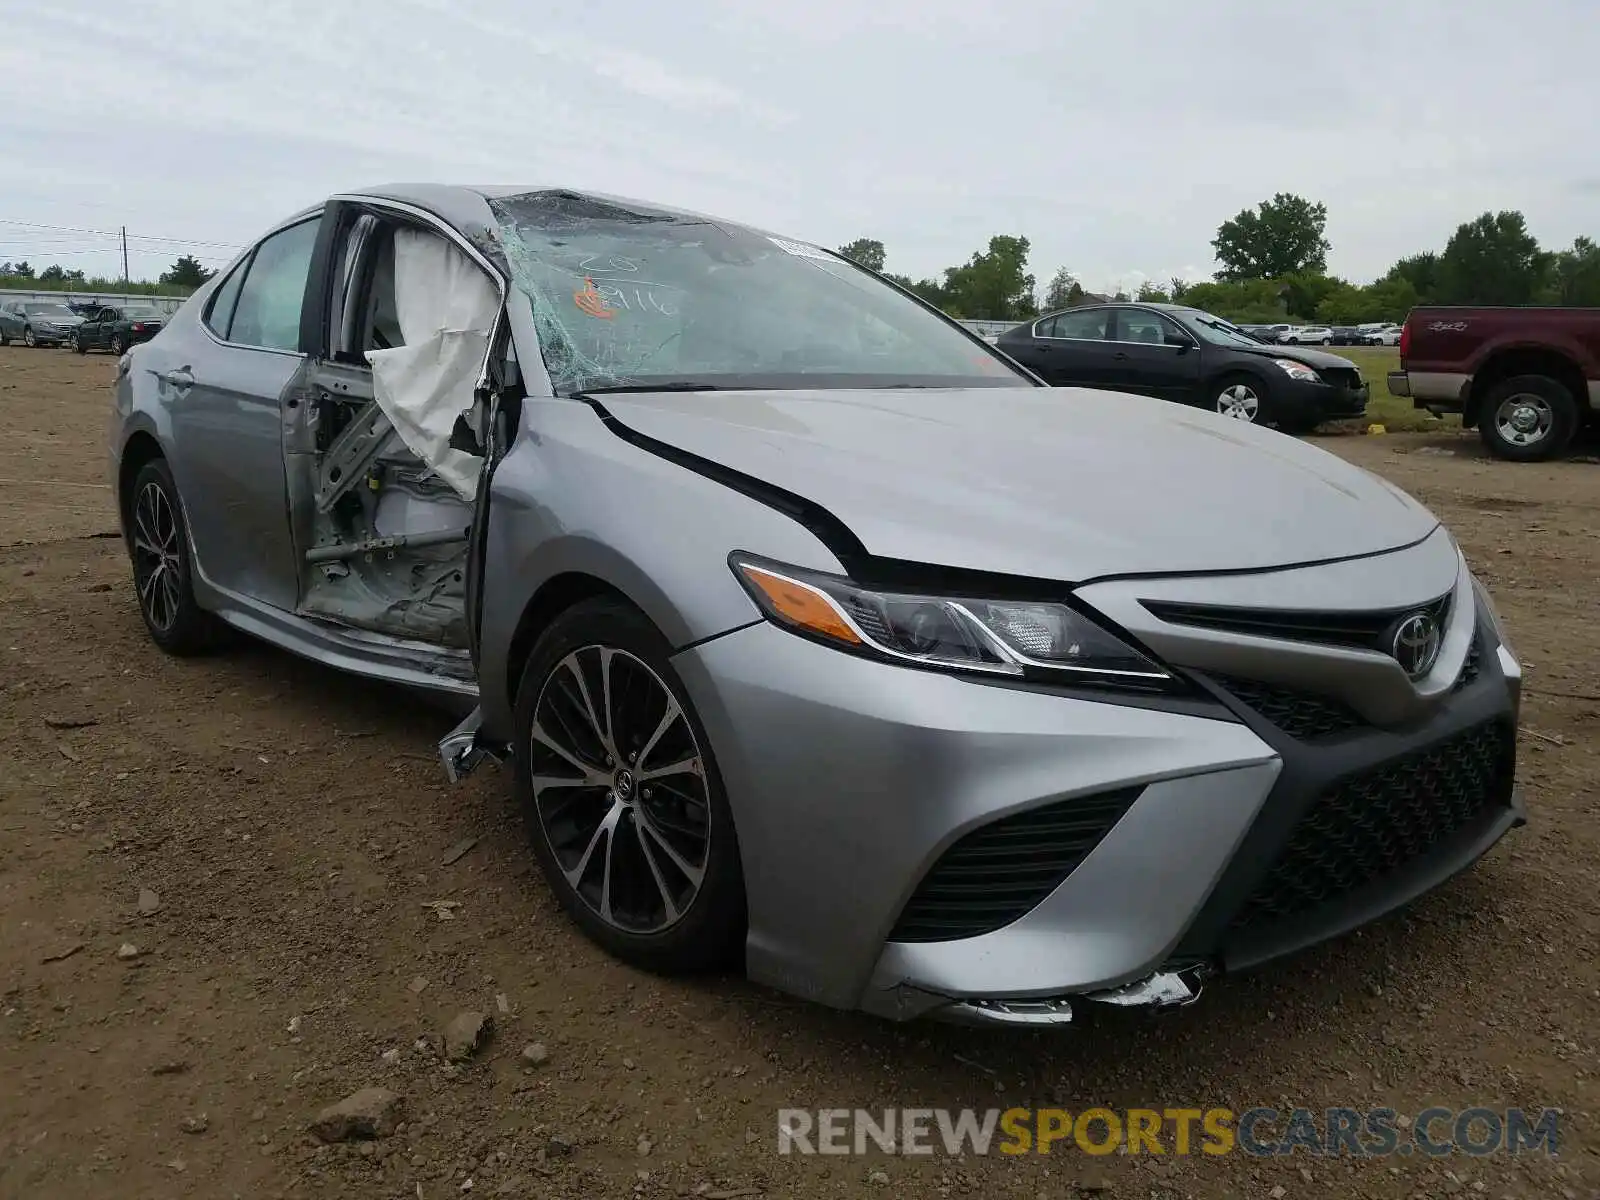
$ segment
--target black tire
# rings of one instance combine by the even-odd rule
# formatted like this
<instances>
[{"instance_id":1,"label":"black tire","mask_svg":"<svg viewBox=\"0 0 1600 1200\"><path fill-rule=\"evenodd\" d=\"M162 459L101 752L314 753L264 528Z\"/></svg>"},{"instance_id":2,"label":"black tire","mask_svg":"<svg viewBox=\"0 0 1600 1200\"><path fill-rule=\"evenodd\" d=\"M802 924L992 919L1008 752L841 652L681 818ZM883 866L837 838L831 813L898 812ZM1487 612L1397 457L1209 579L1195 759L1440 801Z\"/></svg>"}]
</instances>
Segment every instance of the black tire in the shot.
<instances>
[{"instance_id":1,"label":"black tire","mask_svg":"<svg viewBox=\"0 0 1600 1200\"><path fill-rule=\"evenodd\" d=\"M75 333L71 335L70 344L73 351L79 355L83 355L87 353L87 347L79 335Z\"/></svg>"},{"instance_id":2,"label":"black tire","mask_svg":"<svg viewBox=\"0 0 1600 1200\"><path fill-rule=\"evenodd\" d=\"M733 819L705 731L670 660L671 645L641 613L617 598L583 601L554 619L536 641L518 687L515 708L514 782L536 856L560 904L587 935L614 956L636 967L667 975L703 971L739 961L746 927L745 891ZM670 775L673 784L649 786L645 763L658 745L663 755L695 751L700 771ZM585 697L605 697L598 673L606 651L613 685L609 699L590 699L603 709L608 737L596 737L579 704ZM669 883L695 887L676 916L669 902L661 906L664 924L651 925L641 914L668 895ZM581 758L583 777L575 777L575 759L535 738L536 715L544 738L553 727ZM677 705L682 718L662 719L647 702L657 684ZM613 818L599 865L609 889L598 903L593 895L602 828ZM699 885L676 865L699 858ZM656 729L640 755L637 729L648 725ZM575 778L573 786L551 785L552 775ZM672 849L662 850L662 829L672 834ZM704 852L695 851L704 824ZM616 909L609 920L600 908ZM671 712L663 700L658 713Z\"/></svg>"},{"instance_id":3,"label":"black tire","mask_svg":"<svg viewBox=\"0 0 1600 1200\"><path fill-rule=\"evenodd\" d=\"M1324 338L1320 341L1322 345L1326 346L1334 344L1333 338Z\"/></svg>"},{"instance_id":4,"label":"black tire","mask_svg":"<svg viewBox=\"0 0 1600 1200\"><path fill-rule=\"evenodd\" d=\"M222 625L214 615L201 608L193 592L188 530L177 488L167 463L159 457L143 465L125 499L124 529L133 569L136 599L149 634L161 649L176 656L190 656L211 650L221 641Z\"/></svg>"},{"instance_id":5,"label":"black tire","mask_svg":"<svg viewBox=\"0 0 1600 1200\"><path fill-rule=\"evenodd\" d=\"M1272 404L1270 392L1262 378L1244 373L1233 373L1213 381L1208 388L1207 405L1213 412L1258 425L1269 425L1272 420ZM1249 395L1241 394L1241 389Z\"/></svg>"},{"instance_id":6,"label":"black tire","mask_svg":"<svg viewBox=\"0 0 1600 1200\"><path fill-rule=\"evenodd\" d=\"M24 345L30 348L38 348L38 343L36 335L30 324L24 327L23 334L23 339Z\"/></svg>"},{"instance_id":7,"label":"black tire","mask_svg":"<svg viewBox=\"0 0 1600 1200\"><path fill-rule=\"evenodd\" d=\"M127 348L127 344L120 334L113 334L109 343L109 349L111 353L120 357L124 353Z\"/></svg>"},{"instance_id":8,"label":"black tire","mask_svg":"<svg viewBox=\"0 0 1600 1200\"><path fill-rule=\"evenodd\" d=\"M1572 392L1559 380L1543 375L1524 375L1507 378L1492 386L1484 397L1477 420L1481 440L1490 453L1502 459L1521 462L1544 461L1559 455L1570 445L1581 423L1582 411Z\"/></svg>"},{"instance_id":9,"label":"black tire","mask_svg":"<svg viewBox=\"0 0 1600 1200\"><path fill-rule=\"evenodd\" d=\"M11 342L10 334L0 329L0 347L4 347L9 346Z\"/></svg>"}]
</instances>

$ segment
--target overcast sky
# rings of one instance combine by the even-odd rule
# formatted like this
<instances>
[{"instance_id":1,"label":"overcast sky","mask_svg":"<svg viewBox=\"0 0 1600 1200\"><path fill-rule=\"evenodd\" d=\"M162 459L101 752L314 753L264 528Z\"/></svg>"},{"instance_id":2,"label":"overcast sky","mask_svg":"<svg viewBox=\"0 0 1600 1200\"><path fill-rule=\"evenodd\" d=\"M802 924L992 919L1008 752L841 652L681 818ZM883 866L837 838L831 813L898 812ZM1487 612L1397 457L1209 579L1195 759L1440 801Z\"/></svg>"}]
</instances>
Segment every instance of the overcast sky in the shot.
<instances>
[{"instance_id":1,"label":"overcast sky","mask_svg":"<svg viewBox=\"0 0 1600 1200\"><path fill-rule=\"evenodd\" d=\"M0 257L119 272L112 238L30 225L130 231L134 275L159 273L182 247L215 261L231 254L226 245L181 247L149 237L241 245L277 219L334 191L398 179L584 186L711 212L833 246L862 235L886 242L889 269L922 277L964 260L995 232L1027 235L1039 284L1065 264L1092 289L1209 272L1217 223L1281 189L1327 203L1332 271L1366 281L1404 254L1441 246L1456 225L1487 209L1520 208L1547 247L1600 231L1600 163L1593 132L1600 105L1600 24L1595 0L1358 0L1306 5L1252 0L678 0L563 0L166 0L10 3L0 26Z\"/></svg>"}]
</instances>

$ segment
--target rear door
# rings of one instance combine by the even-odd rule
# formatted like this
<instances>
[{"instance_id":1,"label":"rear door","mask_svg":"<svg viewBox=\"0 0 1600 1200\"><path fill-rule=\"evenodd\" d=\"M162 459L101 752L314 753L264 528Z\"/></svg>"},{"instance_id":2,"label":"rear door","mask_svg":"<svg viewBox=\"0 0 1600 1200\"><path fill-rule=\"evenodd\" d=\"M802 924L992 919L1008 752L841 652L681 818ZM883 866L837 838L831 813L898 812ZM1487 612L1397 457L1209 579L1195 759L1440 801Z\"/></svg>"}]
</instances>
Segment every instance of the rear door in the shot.
<instances>
[{"instance_id":1,"label":"rear door","mask_svg":"<svg viewBox=\"0 0 1600 1200\"><path fill-rule=\"evenodd\" d=\"M285 405L294 405L308 358L300 346L301 315L313 249L321 220L320 214L279 229L261 241L209 298L199 323L151 343L140 362L149 364L170 417L174 472L182 494L200 568L212 583L237 594L290 611L297 605L299 572L288 517L283 441Z\"/></svg>"},{"instance_id":2,"label":"rear door","mask_svg":"<svg viewBox=\"0 0 1600 1200\"><path fill-rule=\"evenodd\" d=\"M1111 334L1114 347L1113 359L1119 378L1119 389L1183 403L1193 402L1198 393L1201 355L1197 343L1174 322L1152 310L1126 308L1116 310Z\"/></svg>"},{"instance_id":3,"label":"rear door","mask_svg":"<svg viewBox=\"0 0 1600 1200\"><path fill-rule=\"evenodd\" d=\"M1112 310L1105 308L1083 308L1066 311L1043 319L1035 324L1033 343L1036 347L1037 362L1033 369L1053 386L1115 387L1114 348L1109 340Z\"/></svg>"}]
</instances>

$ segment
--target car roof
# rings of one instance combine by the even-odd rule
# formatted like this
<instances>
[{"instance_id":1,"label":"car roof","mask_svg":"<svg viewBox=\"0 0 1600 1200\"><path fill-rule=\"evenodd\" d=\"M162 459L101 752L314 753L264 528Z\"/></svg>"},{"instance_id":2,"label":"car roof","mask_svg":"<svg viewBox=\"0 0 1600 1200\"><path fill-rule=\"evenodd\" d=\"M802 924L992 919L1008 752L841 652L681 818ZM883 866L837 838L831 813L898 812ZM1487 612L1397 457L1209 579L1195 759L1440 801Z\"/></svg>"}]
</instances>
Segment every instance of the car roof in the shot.
<instances>
[{"instance_id":1,"label":"car roof","mask_svg":"<svg viewBox=\"0 0 1600 1200\"><path fill-rule=\"evenodd\" d=\"M689 210L590 190L551 185L469 185L426 183L390 183L354 190L339 195L396 201L423 209L442 219L464 234L470 234L474 229L495 224L487 201L538 193L556 193L616 206L640 214L687 218L724 226L735 226L771 236L776 235L743 222L732 221Z\"/></svg>"}]
</instances>

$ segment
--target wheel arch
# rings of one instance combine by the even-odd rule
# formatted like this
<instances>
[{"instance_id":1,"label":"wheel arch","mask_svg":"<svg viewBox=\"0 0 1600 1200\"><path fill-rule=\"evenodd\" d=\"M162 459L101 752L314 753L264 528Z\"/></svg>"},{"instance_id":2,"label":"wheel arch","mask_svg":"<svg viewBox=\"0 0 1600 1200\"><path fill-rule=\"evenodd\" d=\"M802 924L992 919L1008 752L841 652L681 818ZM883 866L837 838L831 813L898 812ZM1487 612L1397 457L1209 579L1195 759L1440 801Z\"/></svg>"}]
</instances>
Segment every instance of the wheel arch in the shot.
<instances>
[{"instance_id":1,"label":"wheel arch","mask_svg":"<svg viewBox=\"0 0 1600 1200\"><path fill-rule=\"evenodd\" d=\"M129 506L133 484L139 473L149 462L167 457L156 436L146 430L140 429L135 431L125 442L119 457L117 473L117 510L125 538L129 528Z\"/></svg>"},{"instance_id":2,"label":"wheel arch","mask_svg":"<svg viewBox=\"0 0 1600 1200\"><path fill-rule=\"evenodd\" d=\"M1462 421L1464 428L1473 428L1478 422L1488 393L1498 384L1506 379L1522 375L1540 375L1554 379L1570 392L1580 411L1587 413L1590 409L1587 382L1583 371L1576 360L1560 350L1546 346L1520 346L1505 348L1494 353L1475 371L1463 408Z\"/></svg>"},{"instance_id":3,"label":"wheel arch","mask_svg":"<svg viewBox=\"0 0 1600 1200\"><path fill-rule=\"evenodd\" d=\"M514 699L523 672L541 631L563 612L587 600L604 597L617 599L648 615L618 587L597 575L578 570L569 570L549 578L530 596L524 606L507 647L504 666L504 684L507 696Z\"/></svg>"}]
</instances>

